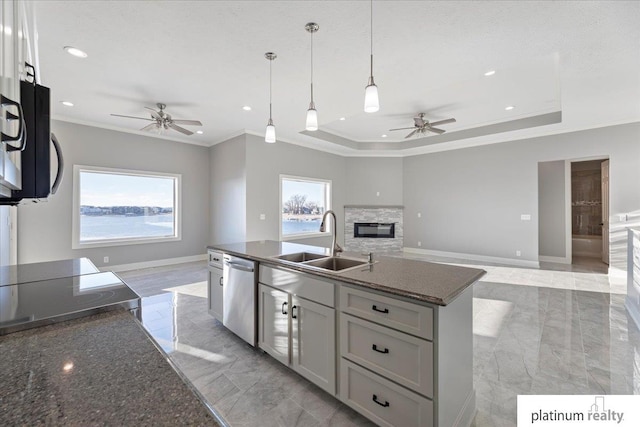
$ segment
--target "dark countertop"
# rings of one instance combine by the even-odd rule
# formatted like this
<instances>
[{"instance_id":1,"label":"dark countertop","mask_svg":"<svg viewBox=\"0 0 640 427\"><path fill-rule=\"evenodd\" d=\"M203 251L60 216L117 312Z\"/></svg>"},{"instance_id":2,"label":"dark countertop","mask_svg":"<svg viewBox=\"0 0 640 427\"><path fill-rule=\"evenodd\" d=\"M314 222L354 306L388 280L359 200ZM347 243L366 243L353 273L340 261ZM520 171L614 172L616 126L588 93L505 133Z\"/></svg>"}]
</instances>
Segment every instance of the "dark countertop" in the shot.
<instances>
[{"instance_id":1,"label":"dark countertop","mask_svg":"<svg viewBox=\"0 0 640 427\"><path fill-rule=\"evenodd\" d=\"M100 272L88 258L74 259L46 262L4 266L0 267L0 286L7 286L45 280L77 276Z\"/></svg>"},{"instance_id":2,"label":"dark countertop","mask_svg":"<svg viewBox=\"0 0 640 427\"><path fill-rule=\"evenodd\" d=\"M444 306L450 303L465 289L487 273L483 270L387 256L378 256L374 253L374 264L351 270L340 272L313 269L302 265L272 258L279 255L301 252L310 252L328 255L328 249L324 248L287 242L269 241L256 241L227 244L213 244L207 248L242 257L266 264L279 266L380 291L421 301ZM340 256L347 258L364 258L358 253L345 253Z\"/></svg>"},{"instance_id":3,"label":"dark countertop","mask_svg":"<svg viewBox=\"0 0 640 427\"><path fill-rule=\"evenodd\" d=\"M174 370L164 356L155 346L131 313L123 309L19 332L0 337L0 425L175 425L217 425L213 417L198 397Z\"/></svg>"}]
</instances>

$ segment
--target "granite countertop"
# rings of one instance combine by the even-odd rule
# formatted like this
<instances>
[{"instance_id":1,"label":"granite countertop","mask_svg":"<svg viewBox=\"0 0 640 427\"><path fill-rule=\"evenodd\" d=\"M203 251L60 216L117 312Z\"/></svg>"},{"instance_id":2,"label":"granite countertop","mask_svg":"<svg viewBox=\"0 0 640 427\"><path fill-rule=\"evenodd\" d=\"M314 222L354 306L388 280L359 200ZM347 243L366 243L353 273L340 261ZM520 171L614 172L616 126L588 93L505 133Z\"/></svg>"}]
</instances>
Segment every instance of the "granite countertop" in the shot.
<instances>
[{"instance_id":1,"label":"granite countertop","mask_svg":"<svg viewBox=\"0 0 640 427\"><path fill-rule=\"evenodd\" d=\"M0 337L0 385L0 425L217 425L215 420L193 390L185 383L155 346L129 311L118 310L19 332Z\"/></svg>"},{"instance_id":2,"label":"granite countertop","mask_svg":"<svg viewBox=\"0 0 640 427\"><path fill-rule=\"evenodd\" d=\"M337 272L314 269L299 264L276 259L275 256L300 252L310 252L328 255L328 249L314 246L268 240L260 241L209 245L208 249L218 250L222 252L243 257L266 264L280 266L303 272L405 297L419 301L445 306L450 303L465 289L487 273L481 269L469 268L387 256L374 256L374 264L341 272ZM365 259L358 253L345 252L341 257Z\"/></svg>"}]
</instances>

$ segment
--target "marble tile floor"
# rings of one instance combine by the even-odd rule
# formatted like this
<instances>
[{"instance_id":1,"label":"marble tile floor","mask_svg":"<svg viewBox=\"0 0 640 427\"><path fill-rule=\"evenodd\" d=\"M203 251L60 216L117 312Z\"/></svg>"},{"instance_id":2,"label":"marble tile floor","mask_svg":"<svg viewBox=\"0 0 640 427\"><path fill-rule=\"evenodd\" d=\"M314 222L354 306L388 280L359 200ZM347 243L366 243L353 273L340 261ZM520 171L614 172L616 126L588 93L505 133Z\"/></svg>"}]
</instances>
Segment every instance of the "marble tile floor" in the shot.
<instances>
[{"instance_id":1,"label":"marble tile floor","mask_svg":"<svg viewBox=\"0 0 640 427\"><path fill-rule=\"evenodd\" d=\"M593 290L606 288L607 275L601 272L565 271L487 266L488 273L474 288L474 380L477 396L477 412L473 426L515 426L517 394L640 394L640 332L624 310L624 294ZM121 277L133 288L143 293L143 324L175 364L231 426L316 426L320 425L341 426L372 425L369 421L266 355L252 348L227 330L207 313L206 290L206 264L202 262L120 273Z\"/></svg>"}]
</instances>

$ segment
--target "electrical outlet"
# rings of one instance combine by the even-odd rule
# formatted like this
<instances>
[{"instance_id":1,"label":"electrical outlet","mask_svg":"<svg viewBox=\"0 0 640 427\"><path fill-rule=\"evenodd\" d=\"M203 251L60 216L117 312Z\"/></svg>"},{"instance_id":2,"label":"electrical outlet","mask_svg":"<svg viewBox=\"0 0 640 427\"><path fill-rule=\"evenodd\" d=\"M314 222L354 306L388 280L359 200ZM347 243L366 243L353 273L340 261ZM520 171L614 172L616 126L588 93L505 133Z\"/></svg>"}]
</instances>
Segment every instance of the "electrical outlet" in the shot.
<instances>
[{"instance_id":1,"label":"electrical outlet","mask_svg":"<svg viewBox=\"0 0 640 427\"><path fill-rule=\"evenodd\" d=\"M418 241L417 243L418 247L421 247L421 241Z\"/></svg>"},{"instance_id":2,"label":"electrical outlet","mask_svg":"<svg viewBox=\"0 0 640 427\"><path fill-rule=\"evenodd\" d=\"M107 256L106 255L103 259L103 261L105 264L109 263L109 257Z\"/></svg>"},{"instance_id":3,"label":"electrical outlet","mask_svg":"<svg viewBox=\"0 0 640 427\"><path fill-rule=\"evenodd\" d=\"M521 256L521 251L519 250L516 251L516 256L519 257Z\"/></svg>"},{"instance_id":4,"label":"electrical outlet","mask_svg":"<svg viewBox=\"0 0 640 427\"><path fill-rule=\"evenodd\" d=\"M380 192L378 192L380 191L376 192L376 196L379 197L380 196Z\"/></svg>"},{"instance_id":5,"label":"electrical outlet","mask_svg":"<svg viewBox=\"0 0 640 427\"><path fill-rule=\"evenodd\" d=\"M260 214L259 217L260 220L264 220L266 219L266 215L264 214Z\"/></svg>"},{"instance_id":6,"label":"electrical outlet","mask_svg":"<svg viewBox=\"0 0 640 427\"><path fill-rule=\"evenodd\" d=\"M419 211L417 214L418 219L419 218L421 218L421 214Z\"/></svg>"}]
</instances>

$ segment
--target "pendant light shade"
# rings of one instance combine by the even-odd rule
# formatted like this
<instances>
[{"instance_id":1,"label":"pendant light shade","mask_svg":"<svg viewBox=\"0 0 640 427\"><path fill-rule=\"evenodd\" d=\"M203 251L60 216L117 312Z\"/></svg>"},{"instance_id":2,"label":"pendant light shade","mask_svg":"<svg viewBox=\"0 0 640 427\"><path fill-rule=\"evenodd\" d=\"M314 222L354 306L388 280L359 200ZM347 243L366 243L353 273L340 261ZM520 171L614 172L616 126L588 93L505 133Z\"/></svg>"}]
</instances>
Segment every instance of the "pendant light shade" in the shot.
<instances>
[{"instance_id":1,"label":"pendant light shade","mask_svg":"<svg viewBox=\"0 0 640 427\"><path fill-rule=\"evenodd\" d=\"M270 52L265 53L265 58L269 60L269 95L269 118L265 133L265 142L270 143L276 143L276 133L272 118L272 63L277 57L276 53Z\"/></svg>"},{"instance_id":2,"label":"pendant light shade","mask_svg":"<svg viewBox=\"0 0 640 427\"><path fill-rule=\"evenodd\" d=\"M370 4L371 16L371 25L370 29L371 33L370 39L371 43L370 56L370 74L368 84L365 89L364 112L371 113L379 111L379 104L378 89L374 82L373 71L373 5L373 0L371 0Z\"/></svg>"},{"instance_id":3,"label":"pendant light shade","mask_svg":"<svg viewBox=\"0 0 640 427\"><path fill-rule=\"evenodd\" d=\"M314 107L312 103L307 111L306 120L306 124L305 129L309 131L316 131L318 128L318 120L317 111Z\"/></svg>"},{"instance_id":4,"label":"pendant light shade","mask_svg":"<svg viewBox=\"0 0 640 427\"><path fill-rule=\"evenodd\" d=\"M318 116L313 97L313 34L319 30L319 24L311 22L305 25L306 31L310 33L311 41L311 75L310 79L311 83L310 89L311 99L307 112L305 129L308 131L316 131L318 128Z\"/></svg>"}]
</instances>

